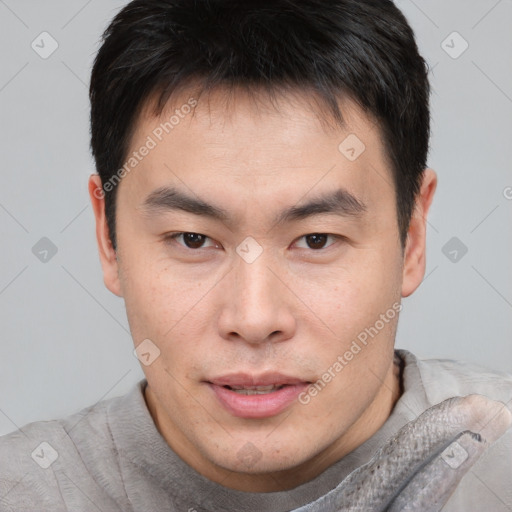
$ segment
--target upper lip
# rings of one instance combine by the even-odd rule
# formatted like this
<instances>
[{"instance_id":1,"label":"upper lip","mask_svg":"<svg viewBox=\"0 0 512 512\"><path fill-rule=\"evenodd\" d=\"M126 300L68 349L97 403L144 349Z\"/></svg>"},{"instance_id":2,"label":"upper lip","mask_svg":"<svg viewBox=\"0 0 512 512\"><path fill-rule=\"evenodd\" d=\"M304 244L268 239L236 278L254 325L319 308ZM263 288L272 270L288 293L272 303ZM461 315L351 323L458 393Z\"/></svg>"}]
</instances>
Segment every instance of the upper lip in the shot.
<instances>
[{"instance_id":1,"label":"upper lip","mask_svg":"<svg viewBox=\"0 0 512 512\"><path fill-rule=\"evenodd\" d=\"M254 375L243 373L238 373L234 374L230 374L217 377L208 380L208 382L221 386L258 386L281 385L289 385L307 383L305 380L277 373L267 373L258 375Z\"/></svg>"}]
</instances>

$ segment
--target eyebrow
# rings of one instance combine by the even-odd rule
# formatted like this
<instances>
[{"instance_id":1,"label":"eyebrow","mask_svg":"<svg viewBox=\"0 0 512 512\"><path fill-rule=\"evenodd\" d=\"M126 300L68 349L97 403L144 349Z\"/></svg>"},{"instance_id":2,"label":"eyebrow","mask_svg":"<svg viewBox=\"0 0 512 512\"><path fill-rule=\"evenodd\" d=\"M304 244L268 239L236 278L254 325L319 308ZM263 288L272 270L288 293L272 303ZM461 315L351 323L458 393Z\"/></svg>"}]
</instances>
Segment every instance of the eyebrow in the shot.
<instances>
[{"instance_id":1,"label":"eyebrow","mask_svg":"<svg viewBox=\"0 0 512 512\"><path fill-rule=\"evenodd\" d=\"M345 189L341 188L318 195L306 203L292 206L287 208L278 214L274 220L275 225L301 220L318 214L333 214L344 217L362 217L367 210L367 206L360 200ZM229 224L233 223L230 213L226 210L218 206L210 204L199 198L191 196L175 187L160 187L149 194L140 207L146 215L151 216L166 212L179 210L200 216L206 217Z\"/></svg>"}]
</instances>

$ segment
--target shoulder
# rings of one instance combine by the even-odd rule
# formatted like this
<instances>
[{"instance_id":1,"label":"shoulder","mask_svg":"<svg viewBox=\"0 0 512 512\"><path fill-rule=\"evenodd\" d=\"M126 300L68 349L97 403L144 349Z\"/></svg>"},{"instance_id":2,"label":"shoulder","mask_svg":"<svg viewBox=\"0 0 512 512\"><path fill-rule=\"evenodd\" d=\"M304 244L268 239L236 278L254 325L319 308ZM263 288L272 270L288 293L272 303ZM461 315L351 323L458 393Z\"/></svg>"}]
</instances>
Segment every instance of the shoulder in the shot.
<instances>
[{"instance_id":1,"label":"shoulder","mask_svg":"<svg viewBox=\"0 0 512 512\"><path fill-rule=\"evenodd\" d=\"M425 391L428 402L433 405L453 396L464 396L470 394L481 394L493 399L508 403L512 398L512 373L494 370L487 367L462 360L448 359L421 359L415 356L411 352L404 350L397 350L407 365L416 366Z\"/></svg>"},{"instance_id":2,"label":"shoulder","mask_svg":"<svg viewBox=\"0 0 512 512\"><path fill-rule=\"evenodd\" d=\"M109 452L114 452L109 434L108 419L106 411L108 405L117 399L110 399L85 408L76 413L56 420L32 422L15 431L0 437L0 510L18 511L27 510L68 510L68 501L65 497L77 492L70 487L78 485L93 495L103 494L94 477L95 468L90 466L90 461L99 459L99 451L104 466L111 470L116 467L114 457L109 457Z\"/></svg>"},{"instance_id":3,"label":"shoulder","mask_svg":"<svg viewBox=\"0 0 512 512\"><path fill-rule=\"evenodd\" d=\"M39 421L30 423L15 431L0 437L0 452L2 456L0 462L0 505L15 507L7 510L24 510L16 507L27 507L45 504L53 507L61 504L58 487L52 466L59 457L67 434L57 419L52 421Z\"/></svg>"},{"instance_id":4,"label":"shoulder","mask_svg":"<svg viewBox=\"0 0 512 512\"><path fill-rule=\"evenodd\" d=\"M427 401L431 406L451 397L472 394L480 394L502 402L512 411L512 373L493 370L484 366L461 360L445 359L420 359L406 350L398 350L399 354L409 368L410 374L417 375L420 382L413 381L415 386L423 387ZM462 480L453 495L443 509L447 512L486 510L503 511L512 510L512 490L510 486L510 476L512 472L512 427L505 434L489 447L485 453Z\"/></svg>"}]
</instances>

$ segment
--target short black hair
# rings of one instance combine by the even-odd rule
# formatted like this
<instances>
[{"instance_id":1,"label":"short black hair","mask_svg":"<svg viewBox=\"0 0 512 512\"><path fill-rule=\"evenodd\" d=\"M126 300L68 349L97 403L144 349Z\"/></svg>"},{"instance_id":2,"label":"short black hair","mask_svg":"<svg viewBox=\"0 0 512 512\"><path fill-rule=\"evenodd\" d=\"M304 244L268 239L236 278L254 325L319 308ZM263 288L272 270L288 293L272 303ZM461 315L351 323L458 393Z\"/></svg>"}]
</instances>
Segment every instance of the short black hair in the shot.
<instances>
[{"instance_id":1,"label":"short black hair","mask_svg":"<svg viewBox=\"0 0 512 512\"><path fill-rule=\"evenodd\" d=\"M268 92L298 90L314 93L339 124L344 123L338 101L343 96L351 98L378 123L392 170L396 196L397 220L401 243L404 248L409 224L425 167L429 146L430 130L428 66L418 51L413 31L401 11L389 0L133 0L117 14L103 34L102 43L94 62L90 84L91 118L91 148L104 189L105 211L111 242L116 249L115 209L117 187L104 186L123 167L139 113L150 97L156 94L155 115L160 115L170 96L194 82L201 86L200 93L218 88L242 87L246 89Z\"/></svg>"}]
</instances>

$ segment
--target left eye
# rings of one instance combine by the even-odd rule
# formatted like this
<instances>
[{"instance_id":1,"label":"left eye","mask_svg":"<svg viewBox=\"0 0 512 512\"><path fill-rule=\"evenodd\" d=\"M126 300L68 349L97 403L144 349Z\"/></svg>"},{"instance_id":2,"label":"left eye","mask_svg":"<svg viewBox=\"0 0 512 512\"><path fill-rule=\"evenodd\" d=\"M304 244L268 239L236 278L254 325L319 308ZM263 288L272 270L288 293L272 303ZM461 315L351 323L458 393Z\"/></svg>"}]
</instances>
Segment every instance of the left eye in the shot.
<instances>
[{"instance_id":1,"label":"left eye","mask_svg":"<svg viewBox=\"0 0 512 512\"><path fill-rule=\"evenodd\" d=\"M305 235L300 238L306 240L307 248L316 250L320 250L325 248L326 240L330 237L336 240L337 236L324 233L313 233L311 234Z\"/></svg>"},{"instance_id":2,"label":"left eye","mask_svg":"<svg viewBox=\"0 0 512 512\"><path fill-rule=\"evenodd\" d=\"M166 240L174 240L183 237L184 244L180 244L190 249L199 249L204 247L204 241L210 238L205 235L201 234L192 232L180 232L173 234L166 237ZM215 246L215 244L212 245Z\"/></svg>"}]
</instances>

